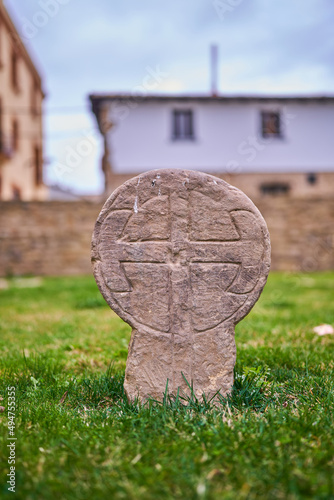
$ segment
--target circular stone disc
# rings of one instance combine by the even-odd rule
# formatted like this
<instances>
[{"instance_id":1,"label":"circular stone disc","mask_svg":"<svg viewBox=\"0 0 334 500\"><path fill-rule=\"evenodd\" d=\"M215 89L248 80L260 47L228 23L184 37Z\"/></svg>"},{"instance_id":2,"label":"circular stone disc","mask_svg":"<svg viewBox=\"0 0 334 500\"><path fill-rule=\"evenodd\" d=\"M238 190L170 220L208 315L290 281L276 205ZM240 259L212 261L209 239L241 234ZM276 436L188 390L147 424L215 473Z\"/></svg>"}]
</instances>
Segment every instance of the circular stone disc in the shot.
<instances>
[{"instance_id":1,"label":"circular stone disc","mask_svg":"<svg viewBox=\"0 0 334 500\"><path fill-rule=\"evenodd\" d=\"M144 330L156 334L174 333L184 335L191 331L195 333L209 331L224 322L236 324L248 313L257 300L265 284L270 266L270 241L266 223L257 208L245 194L222 180L200 172L164 169L149 171L126 182L113 192L105 204L97 220L92 243L92 258L95 279L102 294L112 309L136 330Z\"/></svg>"}]
</instances>

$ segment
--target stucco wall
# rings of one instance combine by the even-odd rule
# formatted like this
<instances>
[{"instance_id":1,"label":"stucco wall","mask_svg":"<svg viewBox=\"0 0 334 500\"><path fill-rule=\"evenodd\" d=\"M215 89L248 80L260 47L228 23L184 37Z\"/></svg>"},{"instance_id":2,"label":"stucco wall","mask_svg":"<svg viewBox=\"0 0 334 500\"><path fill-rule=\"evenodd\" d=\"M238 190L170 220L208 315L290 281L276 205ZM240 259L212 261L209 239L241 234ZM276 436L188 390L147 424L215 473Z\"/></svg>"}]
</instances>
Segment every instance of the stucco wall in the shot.
<instances>
[{"instance_id":1,"label":"stucco wall","mask_svg":"<svg viewBox=\"0 0 334 500\"><path fill-rule=\"evenodd\" d=\"M189 168L206 172L227 173L251 173L258 172L276 173L319 172L334 171L334 143L332 139L332 124L334 120L334 102L283 102L273 99L267 102L238 103L234 102L203 102L197 101L181 103L177 101L155 102L148 101L138 102L133 107L125 103L106 102L108 120L114 125L106 131L107 152L109 163L115 174L138 173L157 168ZM192 109L194 114L194 140L182 140L176 141L172 139L172 113L174 109ZM261 111L280 111L282 124L282 137L267 139L261 138Z\"/></svg>"},{"instance_id":2,"label":"stucco wall","mask_svg":"<svg viewBox=\"0 0 334 500\"><path fill-rule=\"evenodd\" d=\"M31 202L27 203L7 202L0 203L0 276L29 274L44 275L68 275L91 273L90 254L90 241L95 221L103 204L81 202ZM281 270L304 271L334 269L334 197L329 197L316 199L279 197L273 198L253 199L267 221L272 240L272 269Z\"/></svg>"}]
</instances>

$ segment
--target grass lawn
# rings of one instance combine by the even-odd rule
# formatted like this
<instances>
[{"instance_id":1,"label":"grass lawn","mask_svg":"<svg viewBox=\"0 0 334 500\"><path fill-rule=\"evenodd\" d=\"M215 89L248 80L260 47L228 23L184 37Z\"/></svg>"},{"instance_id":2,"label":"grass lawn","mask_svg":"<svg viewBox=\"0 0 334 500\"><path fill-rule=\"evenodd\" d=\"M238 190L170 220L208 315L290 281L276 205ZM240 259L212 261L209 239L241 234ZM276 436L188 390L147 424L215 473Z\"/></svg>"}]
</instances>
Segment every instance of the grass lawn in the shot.
<instances>
[{"instance_id":1,"label":"grass lawn","mask_svg":"<svg viewBox=\"0 0 334 500\"><path fill-rule=\"evenodd\" d=\"M37 499L143 499L147 500L172 499L334 499L334 428L333 423L334 335L318 336L311 329L322 323L334 324L334 272L304 275L272 274L260 300L250 314L236 328L237 360L233 393L219 409L193 401L186 408L180 404L151 404L144 407L128 404L123 393L123 381L130 330L105 304L92 277L66 278L45 278L40 281L9 280L9 289L0 290L0 337L1 353L0 376L0 403L6 410L0 414L1 433L0 498ZM16 494L8 492L8 413L8 387L15 387L16 407L15 435L16 440Z\"/></svg>"}]
</instances>

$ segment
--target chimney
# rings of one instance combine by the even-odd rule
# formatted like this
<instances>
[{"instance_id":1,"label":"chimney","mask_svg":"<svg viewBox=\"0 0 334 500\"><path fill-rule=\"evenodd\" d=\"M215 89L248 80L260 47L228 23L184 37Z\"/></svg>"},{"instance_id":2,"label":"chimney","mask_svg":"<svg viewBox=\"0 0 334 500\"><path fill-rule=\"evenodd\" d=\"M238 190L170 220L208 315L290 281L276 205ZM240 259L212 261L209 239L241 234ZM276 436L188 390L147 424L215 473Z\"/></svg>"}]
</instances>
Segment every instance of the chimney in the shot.
<instances>
[{"instance_id":1,"label":"chimney","mask_svg":"<svg viewBox=\"0 0 334 500\"><path fill-rule=\"evenodd\" d=\"M218 46L214 44L210 46L211 60L211 94L213 97L217 97L218 93L217 83L218 75Z\"/></svg>"}]
</instances>

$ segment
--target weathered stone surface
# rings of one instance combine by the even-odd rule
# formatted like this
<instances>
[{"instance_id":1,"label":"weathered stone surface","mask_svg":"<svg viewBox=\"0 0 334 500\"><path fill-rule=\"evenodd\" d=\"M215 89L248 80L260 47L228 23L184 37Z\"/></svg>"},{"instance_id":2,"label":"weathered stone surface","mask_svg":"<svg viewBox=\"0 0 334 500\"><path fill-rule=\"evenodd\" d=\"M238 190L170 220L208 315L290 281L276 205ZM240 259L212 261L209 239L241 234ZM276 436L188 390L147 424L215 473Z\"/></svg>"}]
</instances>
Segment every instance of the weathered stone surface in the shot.
<instances>
[{"instance_id":1,"label":"weathered stone surface","mask_svg":"<svg viewBox=\"0 0 334 500\"><path fill-rule=\"evenodd\" d=\"M112 309L133 328L125 376L125 389L129 400L138 397L144 401L150 396L161 401L168 380L169 393L175 395L178 390L189 393L184 377L192 384L196 397L211 397L219 390L224 395L232 388L236 354L234 327L252 308L264 287L270 267L270 239L265 221L253 203L242 192L219 179L203 173L183 170L153 170L132 179L115 190L105 204L96 223L92 244L92 259L95 278L102 294Z\"/></svg>"}]
</instances>

